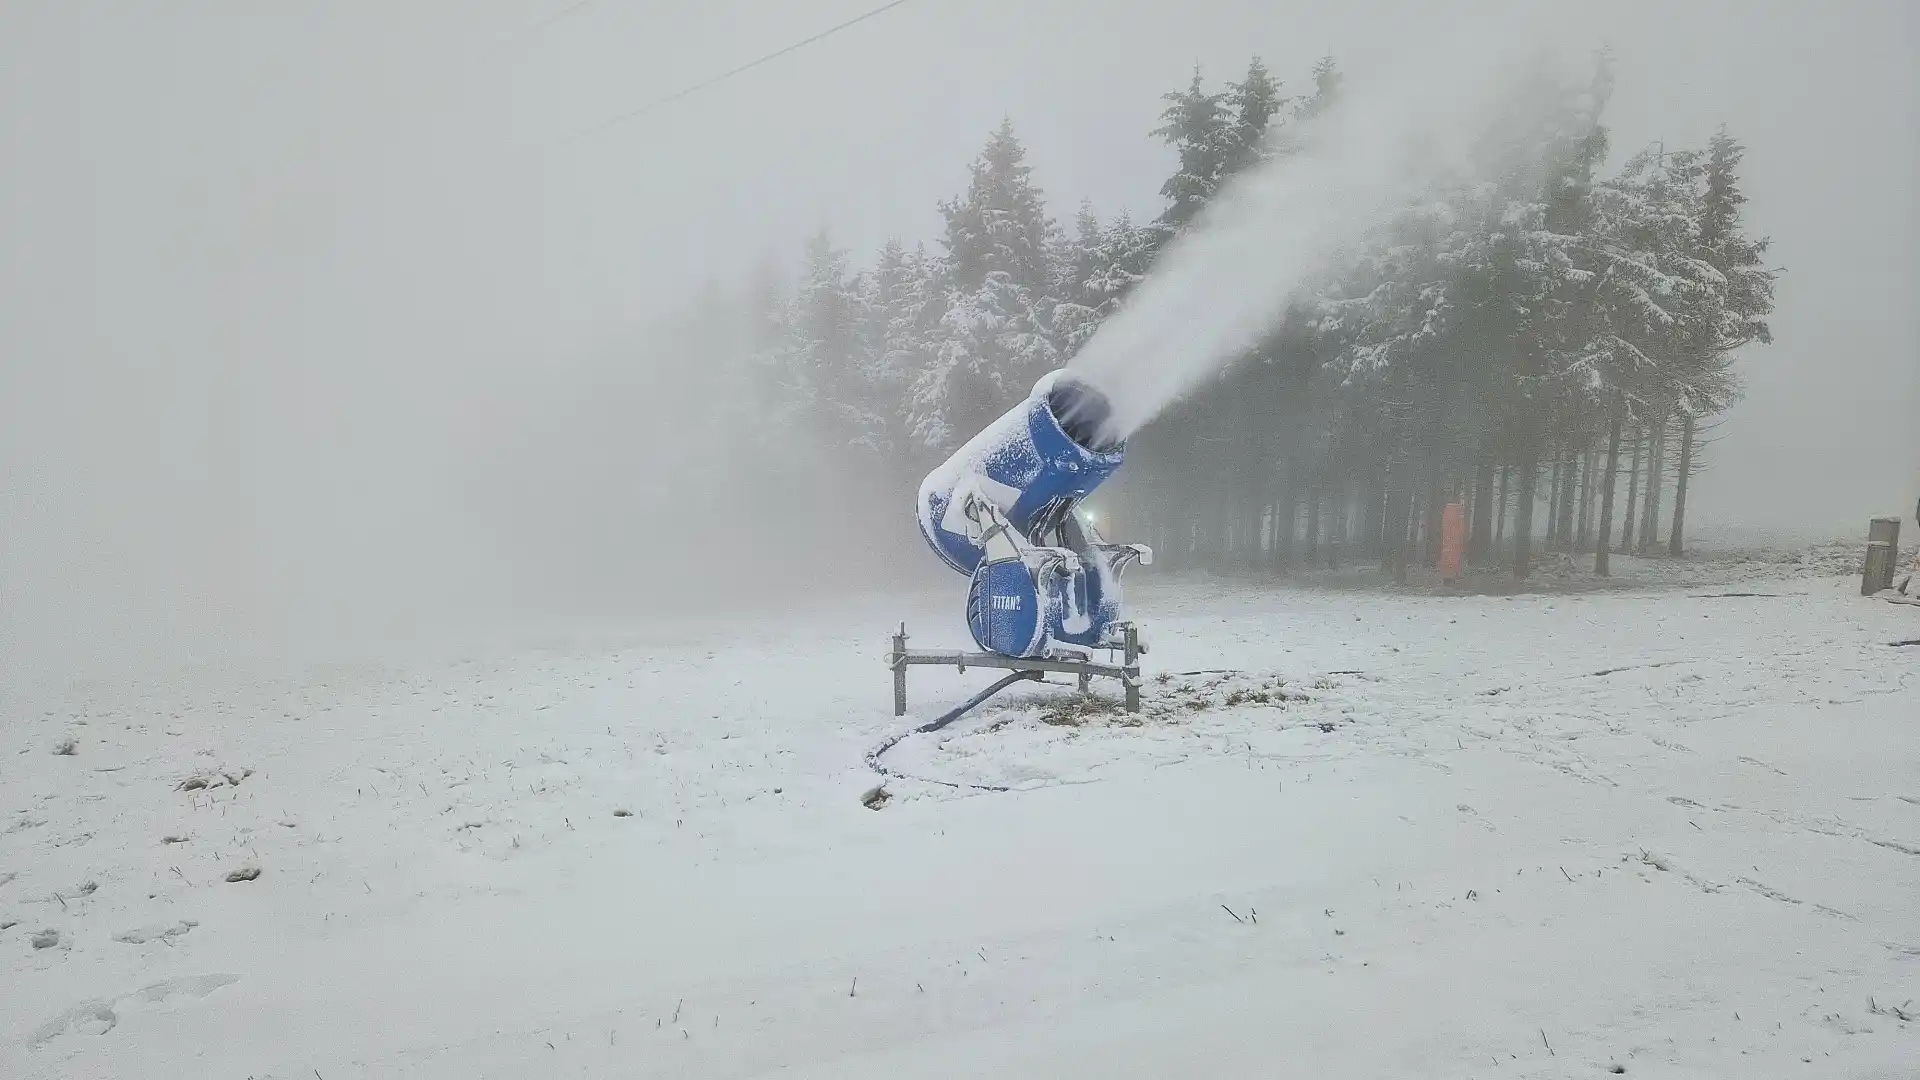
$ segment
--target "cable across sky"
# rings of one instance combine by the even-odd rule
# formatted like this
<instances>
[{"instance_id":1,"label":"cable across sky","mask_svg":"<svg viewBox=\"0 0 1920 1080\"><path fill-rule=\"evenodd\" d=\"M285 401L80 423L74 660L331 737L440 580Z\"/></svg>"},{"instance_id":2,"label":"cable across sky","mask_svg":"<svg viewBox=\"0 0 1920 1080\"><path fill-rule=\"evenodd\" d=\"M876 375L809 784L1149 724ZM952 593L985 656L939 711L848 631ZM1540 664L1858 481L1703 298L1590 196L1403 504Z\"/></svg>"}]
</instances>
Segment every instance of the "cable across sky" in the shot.
<instances>
[{"instance_id":1,"label":"cable across sky","mask_svg":"<svg viewBox=\"0 0 1920 1080\"><path fill-rule=\"evenodd\" d=\"M809 37L747 62L736 67L615 116L576 134L575 140L591 137L620 124L675 102L796 51L911 2L913 0L892 0L890 2L821 31Z\"/></svg>"}]
</instances>

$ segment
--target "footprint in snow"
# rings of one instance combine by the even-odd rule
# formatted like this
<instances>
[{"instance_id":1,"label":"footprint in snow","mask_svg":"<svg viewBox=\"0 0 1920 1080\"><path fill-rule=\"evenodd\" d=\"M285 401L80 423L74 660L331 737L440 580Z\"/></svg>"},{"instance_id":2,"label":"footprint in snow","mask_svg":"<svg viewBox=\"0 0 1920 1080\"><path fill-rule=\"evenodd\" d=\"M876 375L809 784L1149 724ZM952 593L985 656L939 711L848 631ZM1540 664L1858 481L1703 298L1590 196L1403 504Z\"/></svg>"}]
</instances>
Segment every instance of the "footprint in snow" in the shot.
<instances>
[{"instance_id":1,"label":"footprint in snow","mask_svg":"<svg viewBox=\"0 0 1920 1080\"><path fill-rule=\"evenodd\" d=\"M139 944L176 938L188 933L198 924L191 920L182 920L176 923L146 926L126 931L115 935L113 941L131 944Z\"/></svg>"},{"instance_id":2,"label":"footprint in snow","mask_svg":"<svg viewBox=\"0 0 1920 1080\"><path fill-rule=\"evenodd\" d=\"M240 975L223 973L173 978L111 998L92 999L75 1005L35 1028L27 1037L28 1045L41 1047L62 1037L73 1035L104 1035L118 1025L121 1011L168 1011L201 999L224 987L239 981Z\"/></svg>"}]
</instances>

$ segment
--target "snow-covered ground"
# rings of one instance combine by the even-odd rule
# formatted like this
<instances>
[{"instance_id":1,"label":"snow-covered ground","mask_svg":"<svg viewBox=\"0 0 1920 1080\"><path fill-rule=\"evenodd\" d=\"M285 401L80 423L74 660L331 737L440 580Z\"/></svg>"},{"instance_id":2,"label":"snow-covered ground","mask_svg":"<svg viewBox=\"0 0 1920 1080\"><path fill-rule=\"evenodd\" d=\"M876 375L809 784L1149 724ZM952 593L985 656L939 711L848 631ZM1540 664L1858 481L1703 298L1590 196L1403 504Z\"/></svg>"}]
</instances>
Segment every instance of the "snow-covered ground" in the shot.
<instances>
[{"instance_id":1,"label":"snow-covered ground","mask_svg":"<svg viewBox=\"0 0 1920 1080\"><path fill-rule=\"evenodd\" d=\"M640 628L408 668L336 668L274 682L198 677L9 702L0 734L0 1077L890 1077L1587 1077L1912 1077L1920 1074L1920 645L1920 609L1858 598L1856 580L1761 563L1655 587L1476 596L1150 582L1135 597L1152 645L1147 715L1136 724L1103 708L1064 708L1065 687L1019 689L946 734L910 738L886 758L898 772L1007 793L896 779L881 810L864 807L866 750L898 728L882 658L892 624L905 618L919 645L963 645L958 590L857 601L771 625ZM914 670L910 697L920 718L984 685L992 675Z\"/></svg>"}]
</instances>

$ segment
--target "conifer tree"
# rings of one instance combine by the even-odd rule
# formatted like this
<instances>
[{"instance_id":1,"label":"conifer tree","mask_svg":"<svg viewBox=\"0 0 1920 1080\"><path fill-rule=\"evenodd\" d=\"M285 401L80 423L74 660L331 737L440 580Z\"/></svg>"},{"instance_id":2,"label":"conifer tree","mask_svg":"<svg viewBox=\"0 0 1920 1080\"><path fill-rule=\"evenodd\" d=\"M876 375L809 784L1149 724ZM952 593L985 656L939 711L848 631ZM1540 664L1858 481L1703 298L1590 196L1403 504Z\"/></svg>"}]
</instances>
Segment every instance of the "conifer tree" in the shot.
<instances>
[{"instance_id":1,"label":"conifer tree","mask_svg":"<svg viewBox=\"0 0 1920 1080\"><path fill-rule=\"evenodd\" d=\"M916 374L907 407L909 429L922 445L941 450L970 435L1026 393L1040 376L1060 363L1063 351L1052 319L1059 302L1053 291L1059 278L1054 266L1061 242L1010 121L1003 121L973 164L967 193L940 205L946 226L943 282L947 297L926 368Z\"/></svg>"},{"instance_id":2,"label":"conifer tree","mask_svg":"<svg viewBox=\"0 0 1920 1080\"><path fill-rule=\"evenodd\" d=\"M1213 197L1235 156L1236 138L1233 117L1224 100L1225 94L1206 90L1200 69L1196 66L1187 90L1166 94L1161 126L1150 132L1174 148L1178 156L1178 170L1162 185L1161 194L1170 204L1158 221L1169 233L1188 224Z\"/></svg>"},{"instance_id":3,"label":"conifer tree","mask_svg":"<svg viewBox=\"0 0 1920 1080\"><path fill-rule=\"evenodd\" d=\"M875 369L866 341L866 301L860 281L849 272L847 252L834 246L824 229L806 241L801 277L788 308L782 363L785 383L795 400L830 443L837 446L860 445L876 448L884 445L883 403L876 398Z\"/></svg>"},{"instance_id":4,"label":"conifer tree","mask_svg":"<svg viewBox=\"0 0 1920 1080\"><path fill-rule=\"evenodd\" d=\"M1280 84L1274 80L1261 59L1257 56L1251 61L1243 79L1229 85L1224 103L1232 118L1229 153L1224 164L1223 174L1230 175L1264 162L1272 156L1270 137L1274 123L1289 102L1280 92Z\"/></svg>"}]
</instances>

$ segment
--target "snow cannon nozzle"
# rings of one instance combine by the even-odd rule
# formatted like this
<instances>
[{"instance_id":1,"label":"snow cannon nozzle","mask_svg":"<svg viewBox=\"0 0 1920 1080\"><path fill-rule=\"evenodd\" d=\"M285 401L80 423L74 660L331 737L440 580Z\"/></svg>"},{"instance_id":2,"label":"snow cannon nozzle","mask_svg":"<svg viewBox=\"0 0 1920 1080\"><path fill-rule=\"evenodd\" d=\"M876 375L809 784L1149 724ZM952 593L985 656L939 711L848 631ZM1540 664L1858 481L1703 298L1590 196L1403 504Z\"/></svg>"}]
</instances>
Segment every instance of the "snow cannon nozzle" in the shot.
<instances>
[{"instance_id":1,"label":"snow cannon nozzle","mask_svg":"<svg viewBox=\"0 0 1920 1080\"><path fill-rule=\"evenodd\" d=\"M1109 433L1113 409L1110 399L1101 391L1087 382L1063 373L1047 392L1047 404L1063 430L1076 444L1094 453L1111 454L1124 448L1124 439L1116 438Z\"/></svg>"}]
</instances>

